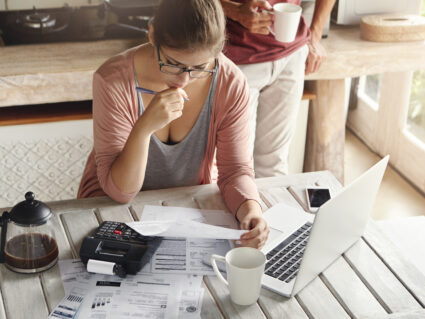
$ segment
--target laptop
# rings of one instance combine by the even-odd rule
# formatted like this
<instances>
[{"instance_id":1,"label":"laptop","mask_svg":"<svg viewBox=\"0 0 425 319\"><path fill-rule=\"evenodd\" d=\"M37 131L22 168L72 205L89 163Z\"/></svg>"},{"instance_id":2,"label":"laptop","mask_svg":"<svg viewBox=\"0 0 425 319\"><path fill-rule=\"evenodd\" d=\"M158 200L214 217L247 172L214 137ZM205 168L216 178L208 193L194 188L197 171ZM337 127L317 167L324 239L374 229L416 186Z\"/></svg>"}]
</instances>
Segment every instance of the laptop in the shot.
<instances>
[{"instance_id":1,"label":"laptop","mask_svg":"<svg viewBox=\"0 0 425 319\"><path fill-rule=\"evenodd\" d=\"M369 214L372 208L389 159L388 155L320 207L316 214L307 213L298 208L294 208L279 202L264 213L264 217L268 222L270 229L269 237L262 250L267 259L262 283L264 287L284 296L290 297L295 295L329 266L362 236L369 218Z\"/></svg>"}]
</instances>

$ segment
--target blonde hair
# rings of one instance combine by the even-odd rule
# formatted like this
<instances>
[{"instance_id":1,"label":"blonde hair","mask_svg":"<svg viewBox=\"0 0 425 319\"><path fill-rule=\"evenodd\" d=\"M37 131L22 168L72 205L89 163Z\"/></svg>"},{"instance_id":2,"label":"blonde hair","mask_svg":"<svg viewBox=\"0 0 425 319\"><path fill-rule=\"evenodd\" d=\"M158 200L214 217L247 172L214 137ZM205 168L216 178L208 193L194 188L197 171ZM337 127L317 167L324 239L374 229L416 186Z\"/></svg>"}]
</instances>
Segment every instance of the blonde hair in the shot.
<instances>
[{"instance_id":1,"label":"blonde hair","mask_svg":"<svg viewBox=\"0 0 425 319\"><path fill-rule=\"evenodd\" d=\"M223 48L225 40L225 16L221 4L218 0L162 0L158 8L153 21L154 33L154 43L158 46L164 46L176 49L205 50L210 50L216 56Z\"/></svg>"}]
</instances>

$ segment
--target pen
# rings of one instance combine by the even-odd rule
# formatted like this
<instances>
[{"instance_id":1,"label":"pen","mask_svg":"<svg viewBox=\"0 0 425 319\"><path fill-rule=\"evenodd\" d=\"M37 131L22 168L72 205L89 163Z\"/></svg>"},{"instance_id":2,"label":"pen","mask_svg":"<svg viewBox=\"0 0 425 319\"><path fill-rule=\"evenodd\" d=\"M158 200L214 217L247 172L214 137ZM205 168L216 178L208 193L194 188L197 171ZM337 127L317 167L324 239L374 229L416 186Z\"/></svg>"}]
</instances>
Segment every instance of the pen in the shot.
<instances>
[{"instance_id":1,"label":"pen","mask_svg":"<svg viewBox=\"0 0 425 319\"><path fill-rule=\"evenodd\" d=\"M150 94L152 95L156 95L158 92L148 89L136 86L136 90L142 93ZM188 98L184 97L182 98L186 101L190 100Z\"/></svg>"}]
</instances>

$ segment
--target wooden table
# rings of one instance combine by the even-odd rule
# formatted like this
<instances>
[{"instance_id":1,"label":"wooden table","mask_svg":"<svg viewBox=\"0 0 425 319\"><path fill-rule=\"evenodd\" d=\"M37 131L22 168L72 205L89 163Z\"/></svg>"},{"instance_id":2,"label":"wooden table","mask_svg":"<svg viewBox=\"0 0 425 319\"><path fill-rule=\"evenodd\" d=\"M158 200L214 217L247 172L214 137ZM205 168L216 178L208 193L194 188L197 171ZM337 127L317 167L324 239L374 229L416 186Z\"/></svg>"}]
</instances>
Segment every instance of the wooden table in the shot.
<instances>
[{"instance_id":1,"label":"wooden table","mask_svg":"<svg viewBox=\"0 0 425 319\"><path fill-rule=\"evenodd\" d=\"M206 290L203 301L202 318L322 318L326 319L339 318L425 318L425 275L412 265L376 226L374 222L370 222L363 238L291 300L263 288L258 303L248 307L237 306L231 303L227 290L223 284L214 276L204 276L203 286ZM115 220L125 222L139 219L143 206L147 204L190 207L206 209L226 209L216 185L203 185L201 186L142 192L128 205L117 205L108 198L102 198L54 202L49 204L54 211L53 221L60 250L60 259L76 258L83 238L104 220ZM64 292L58 266L40 274L26 275L14 273L0 265L0 318L14 319L23 318L28 319L28 309L31 309L31 318L44 319L64 296ZM330 172L317 172L282 177L259 179L257 183L261 196L264 209L280 201L292 205L305 207L300 189L307 184L328 185L335 191L341 186Z\"/></svg>"}]
</instances>

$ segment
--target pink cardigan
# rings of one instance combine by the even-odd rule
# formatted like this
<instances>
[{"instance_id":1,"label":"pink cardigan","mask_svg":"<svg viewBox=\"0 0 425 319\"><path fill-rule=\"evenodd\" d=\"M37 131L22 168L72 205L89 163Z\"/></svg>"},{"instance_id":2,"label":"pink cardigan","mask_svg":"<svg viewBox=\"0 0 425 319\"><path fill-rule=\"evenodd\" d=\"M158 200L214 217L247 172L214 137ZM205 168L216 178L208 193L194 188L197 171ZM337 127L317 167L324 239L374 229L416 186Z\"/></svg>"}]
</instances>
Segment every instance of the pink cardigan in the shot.
<instances>
[{"instance_id":1,"label":"pink cardigan","mask_svg":"<svg viewBox=\"0 0 425 319\"><path fill-rule=\"evenodd\" d=\"M258 192L255 184L253 167L249 144L249 113L248 108L249 92L245 78L238 68L221 53L218 58L219 64L219 70L210 123L207 146L201 169L202 175L201 185L213 182L212 170L215 151L218 174L217 182L226 203L231 212L235 214L240 205L247 199L259 200ZM86 165L78 192L78 198L108 195L117 202L125 203L131 201L138 192L128 194L120 191L112 180L110 169L114 161L122 150L130 133L138 118L138 100L135 86L133 61L137 46L109 59L95 72L93 80L93 108L94 146Z\"/></svg>"}]
</instances>

